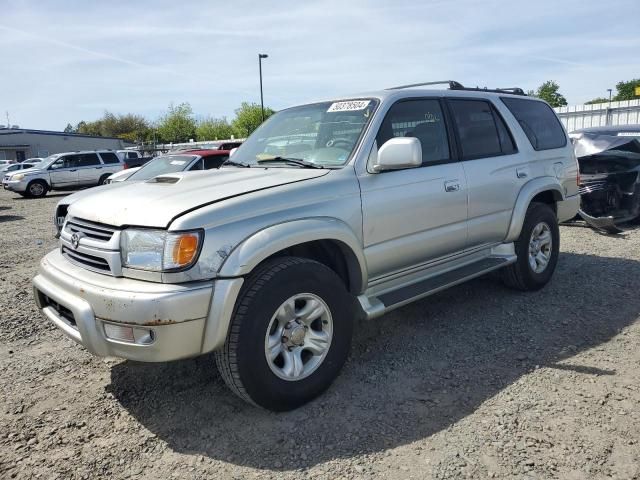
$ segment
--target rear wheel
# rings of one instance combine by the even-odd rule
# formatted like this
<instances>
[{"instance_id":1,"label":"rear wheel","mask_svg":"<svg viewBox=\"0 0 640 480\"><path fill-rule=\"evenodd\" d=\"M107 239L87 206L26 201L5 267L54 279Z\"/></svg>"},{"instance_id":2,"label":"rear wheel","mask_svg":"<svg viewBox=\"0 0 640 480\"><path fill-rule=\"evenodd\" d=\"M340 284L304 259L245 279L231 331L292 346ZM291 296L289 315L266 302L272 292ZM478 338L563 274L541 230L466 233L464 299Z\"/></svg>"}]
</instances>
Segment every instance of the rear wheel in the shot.
<instances>
[{"instance_id":1,"label":"rear wheel","mask_svg":"<svg viewBox=\"0 0 640 480\"><path fill-rule=\"evenodd\" d=\"M105 174L100 177L98 184L100 187L100 185L104 185L106 182L106 181L110 175L111 174Z\"/></svg>"},{"instance_id":2,"label":"rear wheel","mask_svg":"<svg viewBox=\"0 0 640 480\"><path fill-rule=\"evenodd\" d=\"M35 180L30 182L27 187L26 192L29 197L36 198L44 197L48 191L48 187L47 183L42 180Z\"/></svg>"},{"instance_id":3,"label":"rear wheel","mask_svg":"<svg viewBox=\"0 0 640 480\"><path fill-rule=\"evenodd\" d=\"M516 262L503 269L503 281L509 287L525 291L537 290L545 286L553 275L558 260L560 239L558 223L555 213L549 205L540 203L532 203L527 210L521 233L515 244L517 258Z\"/></svg>"},{"instance_id":4,"label":"rear wheel","mask_svg":"<svg viewBox=\"0 0 640 480\"><path fill-rule=\"evenodd\" d=\"M264 408L276 411L291 410L313 399L329 387L338 374L347 357L351 342L353 319L353 298L347 291L342 281L332 270L320 263L305 258L283 257L267 262L248 278L239 296L224 349L216 353L216 363L227 385L242 399Z\"/></svg>"}]
</instances>

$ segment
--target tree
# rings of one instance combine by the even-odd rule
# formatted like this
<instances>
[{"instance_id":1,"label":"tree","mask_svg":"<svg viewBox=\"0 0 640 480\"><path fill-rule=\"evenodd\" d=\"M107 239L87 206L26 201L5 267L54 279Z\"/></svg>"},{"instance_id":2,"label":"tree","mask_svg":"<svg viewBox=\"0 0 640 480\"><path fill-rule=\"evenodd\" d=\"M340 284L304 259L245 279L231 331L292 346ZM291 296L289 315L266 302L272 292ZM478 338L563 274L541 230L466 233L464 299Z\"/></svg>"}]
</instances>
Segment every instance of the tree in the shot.
<instances>
[{"instance_id":1,"label":"tree","mask_svg":"<svg viewBox=\"0 0 640 480\"><path fill-rule=\"evenodd\" d=\"M158 123L158 132L162 140L166 142L180 143L189 141L196 138L196 123L193 117L193 112L189 103L182 103L176 106L170 104L167 113L161 117Z\"/></svg>"},{"instance_id":2,"label":"tree","mask_svg":"<svg viewBox=\"0 0 640 480\"><path fill-rule=\"evenodd\" d=\"M196 136L198 141L219 140L230 139L234 132L233 128L229 123L225 117L221 118L207 118L197 123Z\"/></svg>"},{"instance_id":3,"label":"tree","mask_svg":"<svg viewBox=\"0 0 640 480\"><path fill-rule=\"evenodd\" d=\"M559 93L559 85L555 81L550 80L543 83L536 91L535 96L547 102L553 107L558 107L567 105L567 100L563 95Z\"/></svg>"},{"instance_id":4,"label":"tree","mask_svg":"<svg viewBox=\"0 0 640 480\"><path fill-rule=\"evenodd\" d=\"M108 111L105 111L102 118L91 122L80 121L76 127L75 132L97 136L118 137L133 142L145 141L151 134L150 126L145 118L139 115L133 114L114 114Z\"/></svg>"},{"instance_id":5,"label":"tree","mask_svg":"<svg viewBox=\"0 0 640 480\"><path fill-rule=\"evenodd\" d=\"M64 133L75 133L75 130L73 126L69 123L68 123L64 130Z\"/></svg>"},{"instance_id":6,"label":"tree","mask_svg":"<svg viewBox=\"0 0 640 480\"><path fill-rule=\"evenodd\" d=\"M609 99L602 97L598 97L586 102L585 101L585 105L595 104L604 103L608 103Z\"/></svg>"},{"instance_id":7,"label":"tree","mask_svg":"<svg viewBox=\"0 0 640 480\"><path fill-rule=\"evenodd\" d=\"M622 81L616 84L616 88L617 92L613 99L615 101L632 100L630 99L640 98L640 95L636 95L635 90L636 87L640 87L640 79L635 79L628 81Z\"/></svg>"},{"instance_id":8,"label":"tree","mask_svg":"<svg viewBox=\"0 0 640 480\"><path fill-rule=\"evenodd\" d=\"M239 108L235 110L236 117L232 122L232 126L237 136L241 138L249 136L262 122L262 113L260 104L243 102ZM265 120L275 112L275 111L268 107L265 107L264 112L264 116Z\"/></svg>"}]
</instances>

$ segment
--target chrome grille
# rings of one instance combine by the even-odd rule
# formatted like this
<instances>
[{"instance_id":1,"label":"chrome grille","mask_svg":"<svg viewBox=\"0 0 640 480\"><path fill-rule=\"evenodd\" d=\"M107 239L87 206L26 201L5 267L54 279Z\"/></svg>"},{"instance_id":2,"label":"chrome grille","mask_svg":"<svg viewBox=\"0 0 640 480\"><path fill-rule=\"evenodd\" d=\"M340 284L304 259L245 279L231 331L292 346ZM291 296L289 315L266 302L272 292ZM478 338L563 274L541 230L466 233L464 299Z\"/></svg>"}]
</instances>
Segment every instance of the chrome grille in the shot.
<instances>
[{"instance_id":1,"label":"chrome grille","mask_svg":"<svg viewBox=\"0 0 640 480\"><path fill-rule=\"evenodd\" d=\"M71 262L82 266L91 270L112 274L111 269L109 264L106 259L81 252L72 250L64 245L61 248L62 254Z\"/></svg>"},{"instance_id":2,"label":"chrome grille","mask_svg":"<svg viewBox=\"0 0 640 480\"><path fill-rule=\"evenodd\" d=\"M86 237L101 241L108 242L113 236L117 229L107 225L71 217L67 222L65 228L70 233L81 233Z\"/></svg>"}]
</instances>

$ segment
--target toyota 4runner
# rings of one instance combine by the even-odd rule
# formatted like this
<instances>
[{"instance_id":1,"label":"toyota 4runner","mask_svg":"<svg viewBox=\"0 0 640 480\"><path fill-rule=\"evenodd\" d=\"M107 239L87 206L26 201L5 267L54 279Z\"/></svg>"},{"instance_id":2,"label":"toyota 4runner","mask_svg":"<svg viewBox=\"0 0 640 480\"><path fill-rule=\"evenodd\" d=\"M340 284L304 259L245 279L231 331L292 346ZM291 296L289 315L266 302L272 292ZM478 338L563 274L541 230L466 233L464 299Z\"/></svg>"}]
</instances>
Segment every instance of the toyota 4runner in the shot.
<instances>
[{"instance_id":1,"label":"toyota 4runner","mask_svg":"<svg viewBox=\"0 0 640 480\"><path fill-rule=\"evenodd\" d=\"M290 410L316 397L333 383L348 355L354 322L359 317L372 319L400 306L499 268L506 284L520 290L538 290L549 282L557 263L560 243L558 223L576 216L579 206L577 167L571 143L553 110L541 100L526 97L520 89L490 90L470 89L449 81L449 89L433 90L419 84L303 105L279 111L257 129L220 170L198 174L184 171L113 189L100 189L70 205L58 248L44 257L34 281L35 300L47 318L94 354L150 362L169 361L215 351L217 365L228 386L242 399L271 410Z\"/></svg>"}]
</instances>

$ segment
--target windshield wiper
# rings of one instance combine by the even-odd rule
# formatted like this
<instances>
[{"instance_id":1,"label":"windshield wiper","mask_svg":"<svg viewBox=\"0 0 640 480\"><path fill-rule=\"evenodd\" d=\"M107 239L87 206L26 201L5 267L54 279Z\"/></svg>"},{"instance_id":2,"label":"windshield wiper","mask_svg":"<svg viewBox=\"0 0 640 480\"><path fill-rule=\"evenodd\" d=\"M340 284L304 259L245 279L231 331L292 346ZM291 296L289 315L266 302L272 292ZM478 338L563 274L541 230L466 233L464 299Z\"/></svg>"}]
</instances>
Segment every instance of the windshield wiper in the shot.
<instances>
[{"instance_id":1,"label":"windshield wiper","mask_svg":"<svg viewBox=\"0 0 640 480\"><path fill-rule=\"evenodd\" d=\"M225 160L220 166L220 168L225 165L229 165L239 167L246 168L250 168L251 166L250 164L243 162L236 161L229 159Z\"/></svg>"},{"instance_id":2,"label":"windshield wiper","mask_svg":"<svg viewBox=\"0 0 640 480\"><path fill-rule=\"evenodd\" d=\"M303 167L308 168L323 169L324 166L311 162L301 159L285 157L279 156L262 160L258 160L258 164L275 163L286 163Z\"/></svg>"}]
</instances>

